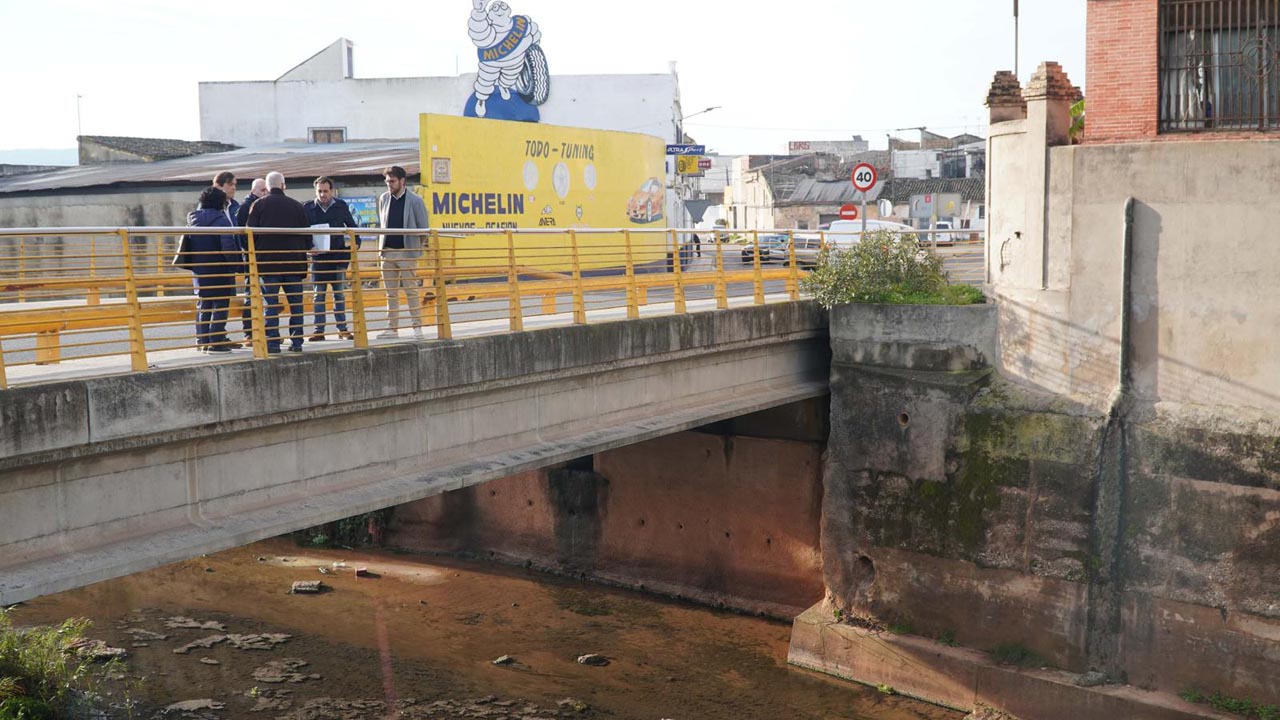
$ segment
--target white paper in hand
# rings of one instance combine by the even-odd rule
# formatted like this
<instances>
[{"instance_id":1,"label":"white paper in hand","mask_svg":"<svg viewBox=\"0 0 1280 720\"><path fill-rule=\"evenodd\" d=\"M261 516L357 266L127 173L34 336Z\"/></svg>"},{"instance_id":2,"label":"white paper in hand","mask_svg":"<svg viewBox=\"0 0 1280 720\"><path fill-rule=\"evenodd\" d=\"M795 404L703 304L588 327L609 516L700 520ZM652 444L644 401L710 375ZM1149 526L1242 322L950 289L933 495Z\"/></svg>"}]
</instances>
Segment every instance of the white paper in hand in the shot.
<instances>
[{"instance_id":1,"label":"white paper in hand","mask_svg":"<svg viewBox=\"0 0 1280 720\"><path fill-rule=\"evenodd\" d=\"M328 252L330 249L330 235L326 234L313 234L313 248L320 252ZM331 227L329 223L312 224L310 228L317 229L322 228L327 229Z\"/></svg>"}]
</instances>

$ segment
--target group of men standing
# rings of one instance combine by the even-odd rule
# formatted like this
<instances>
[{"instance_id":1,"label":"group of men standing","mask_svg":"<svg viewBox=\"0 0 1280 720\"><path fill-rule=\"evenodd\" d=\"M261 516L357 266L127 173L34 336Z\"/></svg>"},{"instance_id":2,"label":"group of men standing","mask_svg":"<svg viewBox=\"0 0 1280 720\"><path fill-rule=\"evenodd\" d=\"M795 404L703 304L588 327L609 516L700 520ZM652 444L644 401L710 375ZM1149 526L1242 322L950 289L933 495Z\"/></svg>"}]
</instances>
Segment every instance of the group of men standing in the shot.
<instances>
[{"instance_id":1,"label":"group of men standing","mask_svg":"<svg viewBox=\"0 0 1280 720\"><path fill-rule=\"evenodd\" d=\"M314 343L327 340L326 298L332 297L334 321L338 339L353 339L346 319L345 284L352 251L346 233L330 233L327 247L315 247L312 234L278 233L271 229L312 228L317 236L325 236L324 228L342 229L359 227L346 203L335 196L333 179L321 175L312 182L316 197L303 204L285 194L286 182L282 173L270 171L265 178L255 179L243 203L235 201L236 176L225 170L214 177L212 184L227 196L226 217L236 226L263 229L252 234L265 310L263 331L270 354L282 351L278 317L287 303L289 315L288 350L300 353L304 340L303 287L309 272L314 296L314 330L307 340ZM400 337L399 295L403 291L408 300L413 337L422 339L421 302L416 266L423 249L422 235L383 234L379 236L380 267L388 305L388 327L376 336L382 339ZM380 227L390 229L421 229L429 226L424 200L408 190L404 168L390 165L382 173L387 190L380 195L377 206ZM242 323L247 347L254 331L249 303L250 291L246 277ZM242 236L243 249L248 251L247 236ZM360 248L360 237L356 235L356 249Z\"/></svg>"}]
</instances>

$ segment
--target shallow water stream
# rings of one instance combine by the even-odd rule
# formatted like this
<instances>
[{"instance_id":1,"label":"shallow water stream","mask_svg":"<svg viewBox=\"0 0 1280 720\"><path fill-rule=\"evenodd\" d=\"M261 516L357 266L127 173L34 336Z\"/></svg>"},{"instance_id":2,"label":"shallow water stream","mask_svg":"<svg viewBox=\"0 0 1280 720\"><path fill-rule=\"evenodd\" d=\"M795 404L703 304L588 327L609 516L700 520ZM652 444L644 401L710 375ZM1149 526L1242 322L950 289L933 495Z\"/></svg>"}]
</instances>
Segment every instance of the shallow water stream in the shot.
<instances>
[{"instance_id":1,"label":"shallow water stream","mask_svg":"<svg viewBox=\"0 0 1280 720\"><path fill-rule=\"evenodd\" d=\"M613 718L642 720L840 718L954 720L961 714L788 667L785 662L790 625L498 566L408 555L308 549L278 539L32 601L13 611L18 624L52 623L74 616L92 619L91 636L128 650L127 674L142 681L131 693L141 702L138 717L199 718L451 718ZM291 582L321 580L329 590L318 595L289 595ZM604 655L606 666L580 665L575 658L590 653ZM207 700L184 709L159 714L172 703ZM514 659L509 665L492 663L503 654ZM356 577L355 568L366 568L373 577Z\"/></svg>"}]
</instances>

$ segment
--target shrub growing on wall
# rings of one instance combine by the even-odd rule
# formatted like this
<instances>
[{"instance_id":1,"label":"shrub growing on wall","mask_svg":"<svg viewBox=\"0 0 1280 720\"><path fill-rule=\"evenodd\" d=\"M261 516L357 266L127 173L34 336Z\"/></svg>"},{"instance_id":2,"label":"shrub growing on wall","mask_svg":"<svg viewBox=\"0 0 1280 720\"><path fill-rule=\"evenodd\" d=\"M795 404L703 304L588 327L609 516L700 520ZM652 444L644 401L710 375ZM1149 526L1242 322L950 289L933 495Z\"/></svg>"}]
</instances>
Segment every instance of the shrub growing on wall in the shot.
<instances>
[{"instance_id":1,"label":"shrub growing on wall","mask_svg":"<svg viewBox=\"0 0 1280 720\"><path fill-rule=\"evenodd\" d=\"M846 303L921 304L970 304L984 301L983 293L969 286L950 285L940 258L929 249L921 245L915 236L882 230L867 233L859 243L845 249L829 247L820 253L813 272L803 280L802 289L825 307Z\"/></svg>"}]
</instances>

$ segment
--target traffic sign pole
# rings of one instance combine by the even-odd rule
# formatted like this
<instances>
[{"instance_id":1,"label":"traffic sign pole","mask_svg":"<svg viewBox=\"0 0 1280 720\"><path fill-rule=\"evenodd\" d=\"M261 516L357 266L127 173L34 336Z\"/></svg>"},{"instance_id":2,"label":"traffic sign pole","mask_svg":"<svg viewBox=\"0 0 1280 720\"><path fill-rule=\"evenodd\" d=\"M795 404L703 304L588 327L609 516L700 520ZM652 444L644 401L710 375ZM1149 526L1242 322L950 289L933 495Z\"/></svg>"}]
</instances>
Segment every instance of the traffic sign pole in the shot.
<instances>
[{"instance_id":1,"label":"traffic sign pole","mask_svg":"<svg viewBox=\"0 0 1280 720\"><path fill-rule=\"evenodd\" d=\"M869 163L862 162L854 166L851 175L852 186L862 193L862 228L860 240L865 237L867 226L867 193L874 188L877 177L877 173L874 166Z\"/></svg>"}]
</instances>

